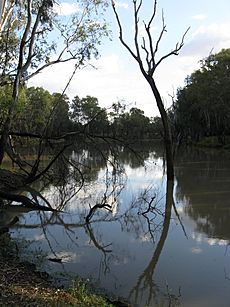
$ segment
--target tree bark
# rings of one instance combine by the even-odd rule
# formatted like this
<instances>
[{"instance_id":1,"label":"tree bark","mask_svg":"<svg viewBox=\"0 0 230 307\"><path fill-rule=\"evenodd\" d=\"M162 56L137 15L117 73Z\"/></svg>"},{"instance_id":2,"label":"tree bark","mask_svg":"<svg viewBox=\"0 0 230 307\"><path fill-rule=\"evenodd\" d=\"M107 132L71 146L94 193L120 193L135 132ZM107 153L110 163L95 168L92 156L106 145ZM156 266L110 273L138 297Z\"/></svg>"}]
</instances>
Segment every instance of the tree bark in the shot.
<instances>
[{"instance_id":1,"label":"tree bark","mask_svg":"<svg viewBox=\"0 0 230 307\"><path fill-rule=\"evenodd\" d=\"M149 77L147 78L146 78L151 88L153 93L156 100L157 106L160 113L163 125L164 131L164 142L166 155L167 175L167 181L173 181L174 179L174 165L173 152L173 148L171 130L168 120L168 116L164 106L163 103L162 99L155 83L153 78Z\"/></svg>"}]
</instances>

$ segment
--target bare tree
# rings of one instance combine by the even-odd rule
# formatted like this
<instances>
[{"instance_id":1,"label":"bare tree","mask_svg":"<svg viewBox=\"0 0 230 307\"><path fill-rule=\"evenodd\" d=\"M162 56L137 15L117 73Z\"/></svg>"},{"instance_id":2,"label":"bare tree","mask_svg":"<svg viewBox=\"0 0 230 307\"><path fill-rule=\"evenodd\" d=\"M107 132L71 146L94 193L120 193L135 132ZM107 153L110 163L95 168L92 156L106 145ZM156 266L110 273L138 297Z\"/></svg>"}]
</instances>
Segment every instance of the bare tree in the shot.
<instances>
[{"instance_id":1,"label":"bare tree","mask_svg":"<svg viewBox=\"0 0 230 307\"><path fill-rule=\"evenodd\" d=\"M132 0L133 5L134 23L134 47L132 48L125 40L123 34L123 27L118 13L116 7L116 3L112 0L112 6L119 28L119 39L123 45L137 62L144 77L150 86L156 101L157 106L161 116L164 130L164 140L166 153L167 173L167 179L172 181L174 178L173 151L172 146L172 139L170 126L166 109L165 109L163 101L155 81L154 72L155 74L156 69L164 60L172 55L177 55L183 46L185 36L188 30L183 34L181 41L177 43L174 49L156 60L156 56L159 50L159 46L163 36L164 32L166 32L166 27L163 12L162 15L162 28L157 39L154 41L151 31L153 22L156 16L157 6L157 0L153 1L153 11L148 22L143 21L145 33L145 36L142 37L140 33L140 12L143 2L142 0Z\"/></svg>"}]
</instances>

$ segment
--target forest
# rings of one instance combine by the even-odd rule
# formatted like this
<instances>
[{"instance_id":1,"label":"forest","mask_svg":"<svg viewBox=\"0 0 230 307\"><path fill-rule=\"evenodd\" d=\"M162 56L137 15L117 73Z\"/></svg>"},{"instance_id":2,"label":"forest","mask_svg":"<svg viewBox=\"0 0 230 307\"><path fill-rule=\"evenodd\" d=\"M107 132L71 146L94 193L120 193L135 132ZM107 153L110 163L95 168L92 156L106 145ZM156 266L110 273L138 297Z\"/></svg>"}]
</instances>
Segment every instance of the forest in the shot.
<instances>
[{"instance_id":1,"label":"forest","mask_svg":"<svg viewBox=\"0 0 230 307\"><path fill-rule=\"evenodd\" d=\"M20 94L11 129L12 136L16 131L18 135L41 135L45 128L49 137L57 137L72 132L86 132L92 134L117 138L128 139L138 138L139 140L157 138L161 137L160 123L160 118L149 118L144 115L144 111L134 107L127 110L125 101L119 101L115 103L111 103L111 108L107 109L100 107L97 97L88 96L81 98L75 96L71 102L67 96L60 93L49 93L49 91L39 87L25 87ZM0 98L1 116L1 123L4 122L8 107L7 103L11 97L11 88L1 88Z\"/></svg>"},{"instance_id":2,"label":"forest","mask_svg":"<svg viewBox=\"0 0 230 307\"><path fill-rule=\"evenodd\" d=\"M225 302L229 294L229 274L230 270L227 252L230 240L228 227L229 213L229 152L230 142L230 48L210 53L199 62L199 68L185 77L184 85L178 88L175 94L165 98L159 89L156 74L159 66L168 59L179 55L185 44L190 27L183 31L174 46L161 49L167 30L163 11L158 13L156 0L151 1L133 0L128 1L88 0L66 2L49 0L9 0L0 2L0 228L1 294L0 303L15 305L19 297L21 302L35 304L41 299L41 306L52 306L68 297L69 306L130 306L129 301L136 306L179 306L181 301L199 306L210 306L209 302ZM78 90L68 97L68 90L76 73L87 67L94 68L91 61L99 59L101 46L106 39L111 39L110 20L106 20L108 9L117 27L113 34L147 85L159 115L150 118L138 105L122 99L107 101L106 108L101 105L100 99L91 95L80 97ZM85 304L86 282L74 282L72 292L49 287L49 280L47 276L45 286L52 294L50 299L46 297L40 276L31 266L32 261L52 270L67 285L78 275L107 291L116 293L117 297L106 297L96 305L94 295L91 302ZM31 80L59 64L72 67L63 89L54 93L47 87L31 86ZM65 18L57 10L61 4L69 6L73 11ZM132 26L126 24L126 14L132 16ZM214 299L210 293L210 288L215 290L218 294ZM172 101L170 107L166 107L165 99ZM30 259L21 265L20 259L26 260L29 254ZM202 266L202 282L198 283ZM155 28L155 19L161 25ZM31 277L34 287L29 286Z\"/></svg>"},{"instance_id":3,"label":"forest","mask_svg":"<svg viewBox=\"0 0 230 307\"><path fill-rule=\"evenodd\" d=\"M24 86L20 93L17 105L15 109L11 131L11 135L41 136L46 127L48 137L57 137L72 132L87 133L100 136L118 138L125 140L146 140L163 139L163 129L160 116L148 118L141 109L128 106L128 102L123 101L111 102L111 107L107 109L101 107L97 98L89 96L81 98L76 95L71 101L66 94L56 93L51 93L46 89L38 87L30 87ZM185 86L177 89L177 93L173 100L172 106L167 111L170 122L174 143L187 143L225 146L229 141L228 136L230 135L229 102L230 93L228 85L230 80L230 49L223 49L219 53L210 55L200 61L200 68L185 78ZM1 110L0 123L4 122L11 99L12 86L8 85L0 88L0 106Z\"/></svg>"},{"instance_id":4,"label":"forest","mask_svg":"<svg viewBox=\"0 0 230 307\"><path fill-rule=\"evenodd\" d=\"M202 139L214 137L216 138L216 145L222 146L229 142L230 128L229 124L230 92L228 84L230 80L230 49L224 49L215 54L211 54L200 61L200 69L194 71L191 75L186 77L184 87L177 90L177 96L170 110L170 115L174 128L175 134L184 140L190 140L196 143Z\"/></svg>"}]
</instances>

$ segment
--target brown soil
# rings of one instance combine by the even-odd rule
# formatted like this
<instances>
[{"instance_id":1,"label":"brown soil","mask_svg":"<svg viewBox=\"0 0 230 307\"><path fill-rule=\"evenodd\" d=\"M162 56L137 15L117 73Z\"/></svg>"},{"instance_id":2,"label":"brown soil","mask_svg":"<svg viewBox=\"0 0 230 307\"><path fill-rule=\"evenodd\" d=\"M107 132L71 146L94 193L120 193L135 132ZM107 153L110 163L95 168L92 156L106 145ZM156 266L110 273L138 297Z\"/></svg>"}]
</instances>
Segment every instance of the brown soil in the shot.
<instances>
[{"instance_id":1,"label":"brown soil","mask_svg":"<svg viewBox=\"0 0 230 307\"><path fill-rule=\"evenodd\" d=\"M20 263L18 259L6 260L1 257L0 262L0 306L68 306L72 305L79 306L77 301L69 294L65 291L57 288L53 286L49 276L46 273L36 272L34 265L27 263Z\"/></svg>"},{"instance_id":2,"label":"brown soil","mask_svg":"<svg viewBox=\"0 0 230 307\"><path fill-rule=\"evenodd\" d=\"M37 271L35 265L28 262L21 262L17 254L17 247L11 240L9 232L5 232L0 235L0 306L27 307L33 306L40 307L49 307L53 306L60 307L70 306L87 307L110 307L114 306L121 307L131 307L131 305L125 302L113 300L92 294L87 297L87 293L81 296L81 287L75 289L74 294L70 291L55 286L51 276L45 272Z\"/></svg>"}]
</instances>

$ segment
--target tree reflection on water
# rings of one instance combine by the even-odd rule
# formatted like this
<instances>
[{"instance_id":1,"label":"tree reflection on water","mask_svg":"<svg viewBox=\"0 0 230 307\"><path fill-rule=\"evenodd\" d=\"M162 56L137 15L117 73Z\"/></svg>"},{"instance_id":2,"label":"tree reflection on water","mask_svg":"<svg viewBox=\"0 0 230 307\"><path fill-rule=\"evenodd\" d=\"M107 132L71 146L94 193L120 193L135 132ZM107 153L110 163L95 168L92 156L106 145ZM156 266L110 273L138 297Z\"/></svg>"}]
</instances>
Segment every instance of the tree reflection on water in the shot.
<instances>
[{"instance_id":1,"label":"tree reflection on water","mask_svg":"<svg viewBox=\"0 0 230 307\"><path fill-rule=\"evenodd\" d=\"M202 233L209 238L215 238L221 240L230 240L229 222L230 194L229 186L230 182L229 168L230 168L228 152L213 150L214 151L199 150L195 149L187 156L185 151L181 153L180 158L177 162L176 174L177 180L177 190L176 197L178 201L182 200L187 204L184 208L185 214L191 217L196 223L196 229L198 233Z\"/></svg>"},{"instance_id":2,"label":"tree reflection on water","mask_svg":"<svg viewBox=\"0 0 230 307\"><path fill-rule=\"evenodd\" d=\"M117 223L120 227L122 233L132 233L136 239L152 242L153 250L153 255L149 263L140 275L130 290L129 299L136 304L147 304L151 305L160 303L165 300L174 304L178 302L178 296L173 295L168 288L157 285L154 279L154 273L166 240L170 224L173 202L173 182L166 182L166 193L157 191L156 184L145 186L140 189L130 198L124 198L124 191L126 187L128 178L125 172L128 164L137 167L143 166L143 162L136 156L128 155L121 149L120 160L107 148L97 155L92 150L84 150L78 153L75 149L67 155L63 155L53 166L53 171L42 180L35 184L27 191L32 197L47 205L58 210L53 212L38 211L34 219L28 219L24 224L22 220L13 227L17 230L42 229L43 238L47 243L50 253L48 258L52 261L68 262L68 255L57 251L54 246L60 245L59 238L50 233L53 226L61 226L65 233L61 235L69 240L72 249L78 249L80 244L76 236L79 230L83 230L88 239L88 244L95 247L102 257L98 266L100 276L113 274L110 267L115 263L121 263L123 258L133 256L128 254L128 250L122 250L122 254L118 253L112 241L107 241L100 229L96 230L96 225L110 223ZM145 152L145 160L149 159L151 150ZM151 158L158 159L160 154L153 153ZM89 212L92 213L87 223L85 218L89 216ZM11 216L18 216L17 212ZM121 158L123 154L125 163Z\"/></svg>"},{"instance_id":3,"label":"tree reflection on water","mask_svg":"<svg viewBox=\"0 0 230 307\"><path fill-rule=\"evenodd\" d=\"M144 296L146 298L144 303L148 306L157 306L163 303L161 294L159 295L162 291L154 280L154 272L161 254L163 248L167 237L171 219L171 214L174 201L173 198L173 181L168 181L166 185L166 189L165 206L163 217L163 225L162 225L160 237L157 243L154 251L153 256L148 265L143 272L139 277L135 285L130 292L129 297L134 297L133 301L137 304L141 302ZM169 301L169 306L175 306L176 303L179 303L179 296L181 295L176 296L170 293L167 286L167 292L162 294L167 297Z\"/></svg>"}]
</instances>

